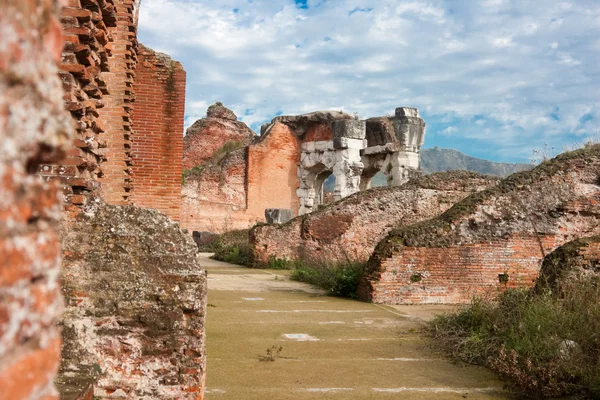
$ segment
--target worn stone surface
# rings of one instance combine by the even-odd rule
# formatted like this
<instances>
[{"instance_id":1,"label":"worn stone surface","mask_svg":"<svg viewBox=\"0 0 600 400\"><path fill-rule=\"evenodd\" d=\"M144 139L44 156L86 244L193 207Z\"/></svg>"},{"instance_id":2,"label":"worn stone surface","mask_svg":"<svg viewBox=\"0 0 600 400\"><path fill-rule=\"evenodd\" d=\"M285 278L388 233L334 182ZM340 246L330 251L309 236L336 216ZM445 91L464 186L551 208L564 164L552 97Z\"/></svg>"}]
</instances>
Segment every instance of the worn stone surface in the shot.
<instances>
[{"instance_id":1,"label":"worn stone surface","mask_svg":"<svg viewBox=\"0 0 600 400\"><path fill-rule=\"evenodd\" d=\"M173 60L166 54L159 53L139 44L134 88L136 96L136 100L133 110L133 120L141 122L135 126L137 138L132 144L133 174L135 178L134 189L131 194L131 200L134 205L145 208L157 209L176 221L180 221L181 213L181 189L183 141L182 136L184 121L186 74L181 63Z\"/></svg>"},{"instance_id":2,"label":"worn stone surface","mask_svg":"<svg viewBox=\"0 0 600 400\"><path fill-rule=\"evenodd\" d=\"M495 185L496 179L466 172L451 172L438 174L417 178L400 187L374 189L348 197L323 209L295 219L281 226L268 225L258 226L251 231L251 239L255 260L259 264L266 263L270 257L274 257L291 260L344 262L348 259L366 261L379 241L394 227L403 226L437 216L460 200L473 193Z\"/></svg>"},{"instance_id":3,"label":"worn stone surface","mask_svg":"<svg viewBox=\"0 0 600 400\"><path fill-rule=\"evenodd\" d=\"M202 165L211 159L215 153L228 143L241 143L243 146L248 145L254 141L257 135L242 122L238 121L234 113L225 107L220 103L216 103L208 108L206 118L196 121L192 126L187 129L184 139L184 169L190 169Z\"/></svg>"},{"instance_id":4,"label":"worn stone surface","mask_svg":"<svg viewBox=\"0 0 600 400\"><path fill-rule=\"evenodd\" d=\"M362 283L361 294L364 299L380 303L396 304L405 303L463 303L471 301L472 295L492 296L508 287L531 286L535 282L544 256L559 246L576 238L600 234L600 187L597 180L600 175L600 146L596 145L562 155L540 165L532 171L515 174L505 179L496 187L473 195L458 203L437 218L394 230L378 245L368 263L368 274Z\"/></svg>"},{"instance_id":5,"label":"worn stone surface","mask_svg":"<svg viewBox=\"0 0 600 400\"><path fill-rule=\"evenodd\" d=\"M62 102L62 90L57 67L63 43L60 24L58 2L50 0L0 1L0 397L7 399L58 399L53 382L59 362L60 336L56 324L63 307L59 286L60 250L57 228L61 207L61 201L56 183L43 180L34 174L42 164L56 162L63 156L71 141L74 129Z\"/></svg>"},{"instance_id":6,"label":"worn stone surface","mask_svg":"<svg viewBox=\"0 0 600 400\"><path fill-rule=\"evenodd\" d=\"M545 257L540 270L540 274L536 282L535 291L549 290L557 294L570 290L572 286L577 284L582 281L591 280L600 281L600 236L593 236L574 240L563 245Z\"/></svg>"},{"instance_id":7,"label":"worn stone surface","mask_svg":"<svg viewBox=\"0 0 600 400\"><path fill-rule=\"evenodd\" d=\"M268 224L282 224L287 222L292 219L292 211L288 209L265 209L265 217Z\"/></svg>"},{"instance_id":8,"label":"worn stone surface","mask_svg":"<svg viewBox=\"0 0 600 400\"><path fill-rule=\"evenodd\" d=\"M203 397L206 358L205 352L204 320L206 308L206 277L196 258L197 248L191 237L183 233L177 224L158 212L129 206L120 207L101 204L89 209L75 220L64 225L61 237L64 254L62 277L67 308L61 323L65 339L59 383L89 382L92 378L95 387L94 396L101 398L120 397L142 399L198 399Z\"/></svg>"}]
</instances>

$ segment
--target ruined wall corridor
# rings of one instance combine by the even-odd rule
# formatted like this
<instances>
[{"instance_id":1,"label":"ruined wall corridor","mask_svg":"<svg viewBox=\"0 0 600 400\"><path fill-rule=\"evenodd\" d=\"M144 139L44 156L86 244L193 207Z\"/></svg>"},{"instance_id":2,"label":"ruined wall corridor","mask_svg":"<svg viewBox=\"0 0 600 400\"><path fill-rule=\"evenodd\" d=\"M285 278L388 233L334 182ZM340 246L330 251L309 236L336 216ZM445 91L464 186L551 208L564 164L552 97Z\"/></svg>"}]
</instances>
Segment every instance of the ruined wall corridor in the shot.
<instances>
[{"instance_id":1,"label":"ruined wall corridor","mask_svg":"<svg viewBox=\"0 0 600 400\"><path fill-rule=\"evenodd\" d=\"M421 319L449 308L444 306L388 307L326 296L318 289L306 284L290 281L285 271L251 269L212 260L203 254L200 264L208 270L209 302L207 316L207 350L208 356L207 397L214 400L293 399L440 399L509 399L500 381L483 368L459 366L431 351L417 330L422 324ZM262 361L273 346L283 348L273 361Z\"/></svg>"}]
</instances>

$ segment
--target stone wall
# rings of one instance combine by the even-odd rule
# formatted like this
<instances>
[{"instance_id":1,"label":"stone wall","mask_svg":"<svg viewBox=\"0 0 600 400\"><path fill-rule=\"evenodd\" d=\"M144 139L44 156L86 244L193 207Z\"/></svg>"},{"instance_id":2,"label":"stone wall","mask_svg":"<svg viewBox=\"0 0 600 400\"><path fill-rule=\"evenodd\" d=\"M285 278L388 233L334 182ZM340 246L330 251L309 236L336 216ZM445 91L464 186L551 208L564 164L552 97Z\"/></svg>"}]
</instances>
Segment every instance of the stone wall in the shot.
<instances>
[{"instance_id":1,"label":"stone wall","mask_svg":"<svg viewBox=\"0 0 600 400\"><path fill-rule=\"evenodd\" d=\"M196 246L191 237L183 233L178 225L159 212L130 206L124 207L97 205L64 226L61 237L65 258L62 271L63 291L67 305L61 324L65 341L62 357L60 383L65 392L70 388L84 387L90 381L94 382L94 395L101 398L199 399L203 397L206 360L205 349L204 320L206 308L206 277L196 258Z\"/></svg>"},{"instance_id":2,"label":"stone wall","mask_svg":"<svg viewBox=\"0 0 600 400\"><path fill-rule=\"evenodd\" d=\"M34 175L40 165L57 161L70 144L73 128L62 101L62 90L57 67L62 47L62 38L58 15L57 1L39 0L0 1L0 251L0 397L7 399L58 399L53 383L59 361L60 335L56 323L63 306L59 285L60 247L57 229L61 206L60 191L55 182L48 182Z\"/></svg>"},{"instance_id":3,"label":"stone wall","mask_svg":"<svg viewBox=\"0 0 600 400\"><path fill-rule=\"evenodd\" d=\"M175 221L180 221L180 215L183 143L183 133L185 99L186 74L181 64L173 60L168 56L139 45L134 88L136 99L133 115L136 138L132 144L133 172L135 181L131 199L133 204L140 207L156 209L164 213Z\"/></svg>"},{"instance_id":4,"label":"stone wall","mask_svg":"<svg viewBox=\"0 0 600 400\"><path fill-rule=\"evenodd\" d=\"M600 188L598 181L600 174L600 146L596 145L562 155L542 164L532 171L515 174L504 180L497 187L473 195L458 203L439 217L392 231L376 248L367 265L368 273L361 286L361 298L378 303L394 304L419 303L465 303L471 301L472 296L492 296L508 287L528 287L534 283L545 255L566 242L581 237L600 234Z\"/></svg>"},{"instance_id":5,"label":"stone wall","mask_svg":"<svg viewBox=\"0 0 600 400\"><path fill-rule=\"evenodd\" d=\"M473 173L458 171L416 178L401 187L379 188L355 194L325 208L295 219L283 225L264 225L255 227L250 234L255 261L258 265L265 264L271 257L290 260L302 260L306 262L344 262L348 260L367 261L375 247L387 234L391 229L412 224L439 215L457 202L475 192L494 186L498 181L494 178L481 176Z\"/></svg>"}]
</instances>

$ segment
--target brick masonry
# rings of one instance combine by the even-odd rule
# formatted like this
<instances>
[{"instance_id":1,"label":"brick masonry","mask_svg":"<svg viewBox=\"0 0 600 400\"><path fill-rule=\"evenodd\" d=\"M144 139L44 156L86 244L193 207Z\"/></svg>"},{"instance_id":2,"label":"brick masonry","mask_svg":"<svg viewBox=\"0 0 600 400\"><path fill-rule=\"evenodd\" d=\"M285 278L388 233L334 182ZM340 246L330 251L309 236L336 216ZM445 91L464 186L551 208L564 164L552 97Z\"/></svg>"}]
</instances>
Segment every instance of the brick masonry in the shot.
<instances>
[{"instance_id":1,"label":"brick masonry","mask_svg":"<svg viewBox=\"0 0 600 400\"><path fill-rule=\"evenodd\" d=\"M188 230L220 233L237 229L246 229L259 222L265 222L265 208L280 208L291 209L296 216L299 208L299 200L295 192L298 186L297 167L300 160L300 140L292 127L282 123L275 123L271 130L254 143L242 149L233 152L226 156L216 165L206 165L201 170L187 178L182 193L182 226Z\"/></svg>"},{"instance_id":2,"label":"brick masonry","mask_svg":"<svg viewBox=\"0 0 600 400\"><path fill-rule=\"evenodd\" d=\"M180 220L183 141L182 136L184 121L186 74L181 64L167 56L140 45L138 52L138 59L134 89L136 94L136 101L133 114L136 138L133 144L133 170L135 182L135 189L132 194L132 201L136 206L160 210L176 222Z\"/></svg>"},{"instance_id":3,"label":"brick masonry","mask_svg":"<svg viewBox=\"0 0 600 400\"><path fill-rule=\"evenodd\" d=\"M600 234L600 188L598 181L600 174L600 146L596 145L562 155L542 164L532 171L515 174L504 180L496 187L470 196L454 206L439 217L393 231L378 244L367 265L367 273L361 285L360 292L362 298L377 303L396 304L451 303L468 303L473 295L492 296L508 287L528 287L534 284L544 257L557 247L572 239Z\"/></svg>"},{"instance_id":4,"label":"brick masonry","mask_svg":"<svg viewBox=\"0 0 600 400\"><path fill-rule=\"evenodd\" d=\"M116 25L109 28L111 39L109 46L111 55L108 61L108 70L101 74L108 87L109 95L104 98L105 106L99 116L100 121L105 128L104 136L106 161L102 164L102 176L100 181L104 198L111 204L120 205L130 204L130 195L133 188L133 177L131 149L134 138L132 113L135 96L133 87L134 83L137 57L136 52L137 42L136 35L137 29L134 10L135 4L133 0L115 0ZM84 0L80 2L84 6L93 0ZM79 0L69 0L75 2Z\"/></svg>"},{"instance_id":5,"label":"brick masonry","mask_svg":"<svg viewBox=\"0 0 600 400\"><path fill-rule=\"evenodd\" d=\"M252 229L250 235L256 264L260 265L268 262L269 258L276 258L309 262L343 262L347 260L366 261L372 253L375 247L387 234L391 229L412 224L439 215L457 202L475 192L483 190L497 184L497 179L472 173L456 171L416 178L409 183L399 187L373 189L353 195L323 209L297 218L283 225L261 225Z\"/></svg>"},{"instance_id":6,"label":"brick masonry","mask_svg":"<svg viewBox=\"0 0 600 400\"><path fill-rule=\"evenodd\" d=\"M111 52L109 29L116 26L116 9L112 0L85 1L82 5L78 0L69 0L61 15L65 43L62 54L59 75L63 85L65 108L70 112L75 124L76 135L71 147L67 152L67 157L58 164L41 164L37 172L48 181L55 180L61 184L67 211L78 212L78 206L84 205L98 195L99 188L98 179L102 176L103 172L100 166L106 159L105 125L100 121L99 113L105 106L105 98L108 93L108 87L103 75L108 71Z\"/></svg>"},{"instance_id":7,"label":"brick masonry","mask_svg":"<svg viewBox=\"0 0 600 400\"><path fill-rule=\"evenodd\" d=\"M60 158L73 140L71 121L63 105L61 84L56 66L60 59L63 42L58 16L58 2L49 0L26 0L12 1L0 0L0 109L0 283L0 397L7 399L59 399L53 383L59 360L60 334L56 324L63 307L59 284L61 253L57 229L61 211L61 200L56 182L43 180L34 174L42 164L51 164Z\"/></svg>"}]
</instances>

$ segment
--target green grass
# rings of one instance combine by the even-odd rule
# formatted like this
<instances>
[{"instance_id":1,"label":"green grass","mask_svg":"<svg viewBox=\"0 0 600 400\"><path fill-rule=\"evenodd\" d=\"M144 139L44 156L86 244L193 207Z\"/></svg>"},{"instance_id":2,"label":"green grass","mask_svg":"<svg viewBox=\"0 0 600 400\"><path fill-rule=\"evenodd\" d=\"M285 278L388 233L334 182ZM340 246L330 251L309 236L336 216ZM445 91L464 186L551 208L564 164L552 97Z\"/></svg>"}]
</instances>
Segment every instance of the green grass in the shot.
<instances>
[{"instance_id":1,"label":"green grass","mask_svg":"<svg viewBox=\"0 0 600 400\"><path fill-rule=\"evenodd\" d=\"M330 295L355 299L359 297L357 293L359 283L364 271L364 264L356 262L349 261L335 264L324 262L307 264L299 262L295 263L293 271L291 275L291 279L312 284L326 290Z\"/></svg>"},{"instance_id":2,"label":"green grass","mask_svg":"<svg viewBox=\"0 0 600 400\"><path fill-rule=\"evenodd\" d=\"M252 265L253 256L248 236L249 234L249 230L235 230L217 236L213 242L206 246L201 250L215 253L212 258L218 260L240 265L248 266Z\"/></svg>"},{"instance_id":3,"label":"green grass","mask_svg":"<svg viewBox=\"0 0 600 400\"><path fill-rule=\"evenodd\" d=\"M470 363L486 365L510 383L513 388L522 395L538 398L557 397L572 394L581 394L593 399L600 399L600 286L592 281L571 282L569 290L561 290L561 296L548 291L538 294L523 289L506 291L496 302L490 303L477 298L467 307L457 313L438 316L427 327L435 343L458 359Z\"/></svg>"}]
</instances>

